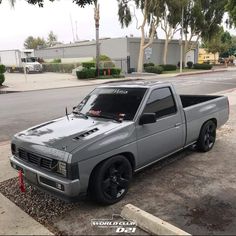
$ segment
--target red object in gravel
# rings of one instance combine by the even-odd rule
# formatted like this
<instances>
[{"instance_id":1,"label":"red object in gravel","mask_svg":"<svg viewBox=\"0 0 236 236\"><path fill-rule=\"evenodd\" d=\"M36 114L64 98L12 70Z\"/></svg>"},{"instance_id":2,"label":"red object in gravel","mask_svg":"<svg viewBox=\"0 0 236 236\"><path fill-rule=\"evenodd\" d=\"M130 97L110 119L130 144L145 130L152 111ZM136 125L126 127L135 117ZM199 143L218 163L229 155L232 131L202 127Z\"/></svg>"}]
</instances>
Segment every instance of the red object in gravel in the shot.
<instances>
[{"instance_id":1,"label":"red object in gravel","mask_svg":"<svg viewBox=\"0 0 236 236\"><path fill-rule=\"evenodd\" d=\"M18 177L19 181L19 185L21 192L25 192L26 191L23 178L23 174L21 170L19 170L19 174Z\"/></svg>"}]
</instances>

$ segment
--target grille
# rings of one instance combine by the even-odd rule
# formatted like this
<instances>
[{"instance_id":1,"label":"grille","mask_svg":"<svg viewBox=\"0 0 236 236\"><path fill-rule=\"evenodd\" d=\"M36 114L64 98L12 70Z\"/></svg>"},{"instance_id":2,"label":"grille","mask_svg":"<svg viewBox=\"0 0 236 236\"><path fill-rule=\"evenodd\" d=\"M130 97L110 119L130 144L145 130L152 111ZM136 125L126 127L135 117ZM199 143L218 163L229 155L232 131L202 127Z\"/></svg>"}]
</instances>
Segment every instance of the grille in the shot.
<instances>
[{"instance_id":1,"label":"grille","mask_svg":"<svg viewBox=\"0 0 236 236\"><path fill-rule=\"evenodd\" d=\"M39 65L34 65L34 69L36 70L40 70L41 68L41 66Z\"/></svg>"},{"instance_id":2,"label":"grille","mask_svg":"<svg viewBox=\"0 0 236 236\"><path fill-rule=\"evenodd\" d=\"M19 149L19 158L32 164L43 167L44 168L52 170L51 169L52 163L52 159L45 158L35 154L31 153L28 152L22 149Z\"/></svg>"}]
</instances>

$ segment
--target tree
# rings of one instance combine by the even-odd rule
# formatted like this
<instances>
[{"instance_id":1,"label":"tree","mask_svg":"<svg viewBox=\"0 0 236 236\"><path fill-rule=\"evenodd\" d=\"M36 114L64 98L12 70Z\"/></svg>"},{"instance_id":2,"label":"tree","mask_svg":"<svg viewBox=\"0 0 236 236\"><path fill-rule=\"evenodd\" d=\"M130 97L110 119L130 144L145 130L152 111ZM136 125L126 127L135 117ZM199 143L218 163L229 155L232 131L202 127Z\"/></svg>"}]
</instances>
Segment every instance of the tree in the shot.
<instances>
[{"instance_id":1,"label":"tree","mask_svg":"<svg viewBox=\"0 0 236 236\"><path fill-rule=\"evenodd\" d=\"M141 38L139 54L137 70L137 72L142 72L143 70L144 54L145 49L151 46L153 42L154 38L156 34L156 30L160 20L161 2L161 0L118 0L118 8L119 8L118 12L119 20L121 24L122 27L126 26L127 28L132 21L131 11L129 3L131 3L135 4L136 8L140 9L143 15L143 17L141 25L137 27L141 32ZM145 29L147 28L145 27L149 27L149 37L147 38L145 37L146 33Z\"/></svg>"},{"instance_id":2,"label":"tree","mask_svg":"<svg viewBox=\"0 0 236 236\"><path fill-rule=\"evenodd\" d=\"M54 34L53 31L50 31L47 39L47 46L50 47L55 46L57 43L58 38L57 35Z\"/></svg>"},{"instance_id":3,"label":"tree","mask_svg":"<svg viewBox=\"0 0 236 236\"><path fill-rule=\"evenodd\" d=\"M186 5L186 1L176 0L164 0L163 2L161 20L161 28L164 32L165 34L165 42L163 52L163 64L166 64L167 62L168 46L174 35L181 29L179 27L181 22L182 5Z\"/></svg>"},{"instance_id":4,"label":"tree","mask_svg":"<svg viewBox=\"0 0 236 236\"><path fill-rule=\"evenodd\" d=\"M39 38L41 37L34 38L33 36L29 36L24 42L24 47L27 49L34 49L43 48L47 46L47 44L45 40L43 39L45 38Z\"/></svg>"},{"instance_id":5,"label":"tree","mask_svg":"<svg viewBox=\"0 0 236 236\"><path fill-rule=\"evenodd\" d=\"M228 0L225 9L226 7L226 11L228 12L230 18L228 22L226 23L229 23L231 27L232 25L236 26L236 1L234 0Z\"/></svg>"},{"instance_id":6,"label":"tree","mask_svg":"<svg viewBox=\"0 0 236 236\"><path fill-rule=\"evenodd\" d=\"M209 40L204 41L203 46L207 51L214 54L219 53L220 55L220 57L228 57L235 54L235 49L236 49L234 44L233 43L233 39L229 32L225 31L224 31L223 27L219 27L218 30L217 34L216 34Z\"/></svg>"},{"instance_id":7,"label":"tree","mask_svg":"<svg viewBox=\"0 0 236 236\"><path fill-rule=\"evenodd\" d=\"M71 0L80 7L85 7L86 5L93 4L94 0ZM26 1L30 4L36 5L37 3L39 7L43 7L44 5L44 0L24 0ZM14 5L16 1L17 0L9 0L10 3L13 7ZM56 0L50 0L49 1L53 2ZM0 0L0 5L2 1L3 0Z\"/></svg>"},{"instance_id":8,"label":"tree","mask_svg":"<svg viewBox=\"0 0 236 236\"><path fill-rule=\"evenodd\" d=\"M187 4L184 8L184 18L183 31L185 40L184 51L184 56L189 51L195 48L200 38L208 41L218 32L218 27L222 22L225 11L225 7L227 0L189 0Z\"/></svg>"}]
</instances>

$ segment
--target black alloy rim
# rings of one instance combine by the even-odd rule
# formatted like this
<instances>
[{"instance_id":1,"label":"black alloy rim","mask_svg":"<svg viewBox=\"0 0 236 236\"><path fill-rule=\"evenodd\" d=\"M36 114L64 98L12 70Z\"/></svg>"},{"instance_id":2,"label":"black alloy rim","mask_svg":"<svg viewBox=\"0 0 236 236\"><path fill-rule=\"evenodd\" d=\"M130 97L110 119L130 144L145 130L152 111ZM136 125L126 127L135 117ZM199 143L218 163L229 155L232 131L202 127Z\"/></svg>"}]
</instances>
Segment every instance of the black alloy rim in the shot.
<instances>
[{"instance_id":1,"label":"black alloy rim","mask_svg":"<svg viewBox=\"0 0 236 236\"><path fill-rule=\"evenodd\" d=\"M207 126L204 138L204 142L206 147L211 148L213 147L215 140L216 135L214 125L211 125Z\"/></svg>"},{"instance_id":2,"label":"black alloy rim","mask_svg":"<svg viewBox=\"0 0 236 236\"><path fill-rule=\"evenodd\" d=\"M104 176L102 184L102 189L104 194L110 199L117 199L121 197L126 191L127 190L130 177L129 175L129 171L125 162L120 161L120 162L113 163L107 170Z\"/></svg>"}]
</instances>

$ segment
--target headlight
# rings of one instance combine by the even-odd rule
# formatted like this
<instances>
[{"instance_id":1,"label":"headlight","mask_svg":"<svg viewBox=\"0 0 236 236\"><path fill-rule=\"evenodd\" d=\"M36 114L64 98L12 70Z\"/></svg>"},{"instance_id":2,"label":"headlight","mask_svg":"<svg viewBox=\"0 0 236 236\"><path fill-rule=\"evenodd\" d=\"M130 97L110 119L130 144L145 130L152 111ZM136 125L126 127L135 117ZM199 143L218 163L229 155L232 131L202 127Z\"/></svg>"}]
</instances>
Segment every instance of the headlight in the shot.
<instances>
[{"instance_id":1,"label":"headlight","mask_svg":"<svg viewBox=\"0 0 236 236\"><path fill-rule=\"evenodd\" d=\"M58 161L57 166L56 172L63 175L63 176L67 177L67 164L64 162Z\"/></svg>"}]
</instances>

